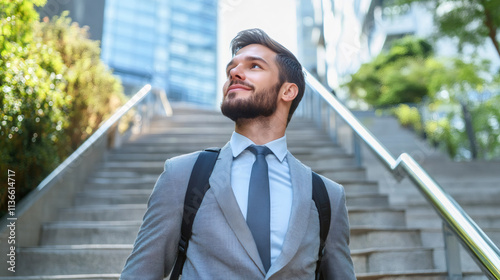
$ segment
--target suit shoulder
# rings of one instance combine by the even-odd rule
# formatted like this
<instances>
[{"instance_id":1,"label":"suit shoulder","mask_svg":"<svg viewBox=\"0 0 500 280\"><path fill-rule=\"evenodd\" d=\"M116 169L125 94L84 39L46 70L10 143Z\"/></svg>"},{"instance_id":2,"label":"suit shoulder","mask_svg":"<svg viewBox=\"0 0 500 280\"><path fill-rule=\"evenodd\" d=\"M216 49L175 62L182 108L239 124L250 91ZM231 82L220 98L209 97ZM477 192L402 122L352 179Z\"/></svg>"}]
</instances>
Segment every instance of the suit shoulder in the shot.
<instances>
[{"instance_id":1,"label":"suit shoulder","mask_svg":"<svg viewBox=\"0 0 500 280\"><path fill-rule=\"evenodd\" d=\"M167 159L165 163L165 170L167 170L167 166L169 168L173 168L177 169L180 168L184 169L190 166L192 167L197 159L201 151L197 151L195 152L194 152L177 156Z\"/></svg>"},{"instance_id":2,"label":"suit shoulder","mask_svg":"<svg viewBox=\"0 0 500 280\"><path fill-rule=\"evenodd\" d=\"M325 186L329 195L330 200L333 204L339 201L344 201L345 199L345 192L344 187L340 184L322 175L320 175L321 178L325 184Z\"/></svg>"},{"instance_id":3,"label":"suit shoulder","mask_svg":"<svg viewBox=\"0 0 500 280\"><path fill-rule=\"evenodd\" d=\"M162 173L157 181L155 188L163 188L163 186L173 184L177 185L181 185L187 184L192 169L199 155L200 151L195 152L178 156L167 159L164 164L164 169Z\"/></svg>"},{"instance_id":4,"label":"suit shoulder","mask_svg":"<svg viewBox=\"0 0 500 280\"><path fill-rule=\"evenodd\" d=\"M321 178L324 182L327 189L330 189L336 191L342 191L343 193L344 188L342 185L322 175L320 175Z\"/></svg>"}]
</instances>

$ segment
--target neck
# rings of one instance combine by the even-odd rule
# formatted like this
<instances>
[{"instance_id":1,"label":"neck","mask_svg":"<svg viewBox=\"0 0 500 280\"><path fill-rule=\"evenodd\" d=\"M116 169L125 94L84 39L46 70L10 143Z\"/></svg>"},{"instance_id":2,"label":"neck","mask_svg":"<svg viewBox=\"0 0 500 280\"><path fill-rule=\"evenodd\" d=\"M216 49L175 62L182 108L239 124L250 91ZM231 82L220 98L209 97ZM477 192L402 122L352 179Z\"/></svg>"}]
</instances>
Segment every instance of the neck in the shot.
<instances>
[{"instance_id":1,"label":"neck","mask_svg":"<svg viewBox=\"0 0 500 280\"><path fill-rule=\"evenodd\" d=\"M263 145L270 142L280 138L285 135L286 126L286 122L281 121L277 121L276 118L270 117L259 117L254 119L239 119L235 124L235 132L236 132L248 138L258 145Z\"/></svg>"}]
</instances>

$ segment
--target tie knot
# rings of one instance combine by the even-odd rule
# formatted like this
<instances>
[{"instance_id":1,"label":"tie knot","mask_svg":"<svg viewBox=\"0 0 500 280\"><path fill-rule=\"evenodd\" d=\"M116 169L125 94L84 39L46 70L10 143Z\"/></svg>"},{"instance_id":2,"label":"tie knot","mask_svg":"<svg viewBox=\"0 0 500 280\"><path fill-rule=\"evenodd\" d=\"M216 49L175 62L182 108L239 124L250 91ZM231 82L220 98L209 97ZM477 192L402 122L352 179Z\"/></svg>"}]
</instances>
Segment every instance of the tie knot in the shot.
<instances>
[{"instance_id":1,"label":"tie knot","mask_svg":"<svg viewBox=\"0 0 500 280\"><path fill-rule=\"evenodd\" d=\"M250 146L246 149L250 151L255 155L263 155L265 156L273 152L268 148L269 147L263 146L252 145Z\"/></svg>"}]
</instances>

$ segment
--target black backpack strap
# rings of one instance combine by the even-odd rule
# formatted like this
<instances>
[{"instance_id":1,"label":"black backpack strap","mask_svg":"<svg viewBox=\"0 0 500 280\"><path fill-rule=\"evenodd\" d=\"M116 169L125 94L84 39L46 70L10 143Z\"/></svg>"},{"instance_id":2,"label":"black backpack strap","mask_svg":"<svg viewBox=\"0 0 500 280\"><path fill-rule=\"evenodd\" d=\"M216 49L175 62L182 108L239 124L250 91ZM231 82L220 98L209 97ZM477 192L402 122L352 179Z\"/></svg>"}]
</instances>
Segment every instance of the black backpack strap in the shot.
<instances>
[{"instance_id":1,"label":"black backpack strap","mask_svg":"<svg viewBox=\"0 0 500 280\"><path fill-rule=\"evenodd\" d=\"M312 171L312 196L319 214L320 230L320 245L319 249L318 260L316 270L316 280L323 279L321 272L321 261L323 256L326 239L327 238L330 226L331 214L331 210L329 197L324 183L320 176L316 173Z\"/></svg>"},{"instance_id":2,"label":"black backpack strap","mask_svg":"<svg viewBox=\"0 0 500 280\"><path fill-rule=\"evenodd\" d=\"M181 236L178 247L178 254L170 279L173 280L177 280L182 273L183 266L186 259L186 253L188 246L189 240L192 234L192 227L194 219L206 192L209 188L209 178L216 162L221 148L210 148L204 150L199 154L198 158L193 167L189 181L185 197L181 231Z\"/></svg>"}]
</instances>

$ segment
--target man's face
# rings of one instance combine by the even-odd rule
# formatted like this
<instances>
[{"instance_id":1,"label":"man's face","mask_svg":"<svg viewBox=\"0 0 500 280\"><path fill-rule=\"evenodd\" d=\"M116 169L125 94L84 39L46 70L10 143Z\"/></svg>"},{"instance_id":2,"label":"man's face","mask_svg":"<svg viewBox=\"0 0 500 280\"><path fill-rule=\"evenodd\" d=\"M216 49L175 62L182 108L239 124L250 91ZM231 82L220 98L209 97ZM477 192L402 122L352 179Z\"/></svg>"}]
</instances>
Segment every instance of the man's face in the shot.
<instances>
[{"instance_id":1,"label":"man's face","mask_svg":"<svg viewBox=\"0 0 500 280\"><path fill-rule=\"evenodd\" d=\"M276 111L278 96L278 92L281 86L278 76L279 72L276 62L276 53L264 46L256 44L252 44L245 47L238 51L226 67L227 80L224 85L223 92L224 97L221 106L221 110L224 115L235 121L241 118L251 119L262 116L267 117L271 115Z\"/></svg>"}]
</instances>

